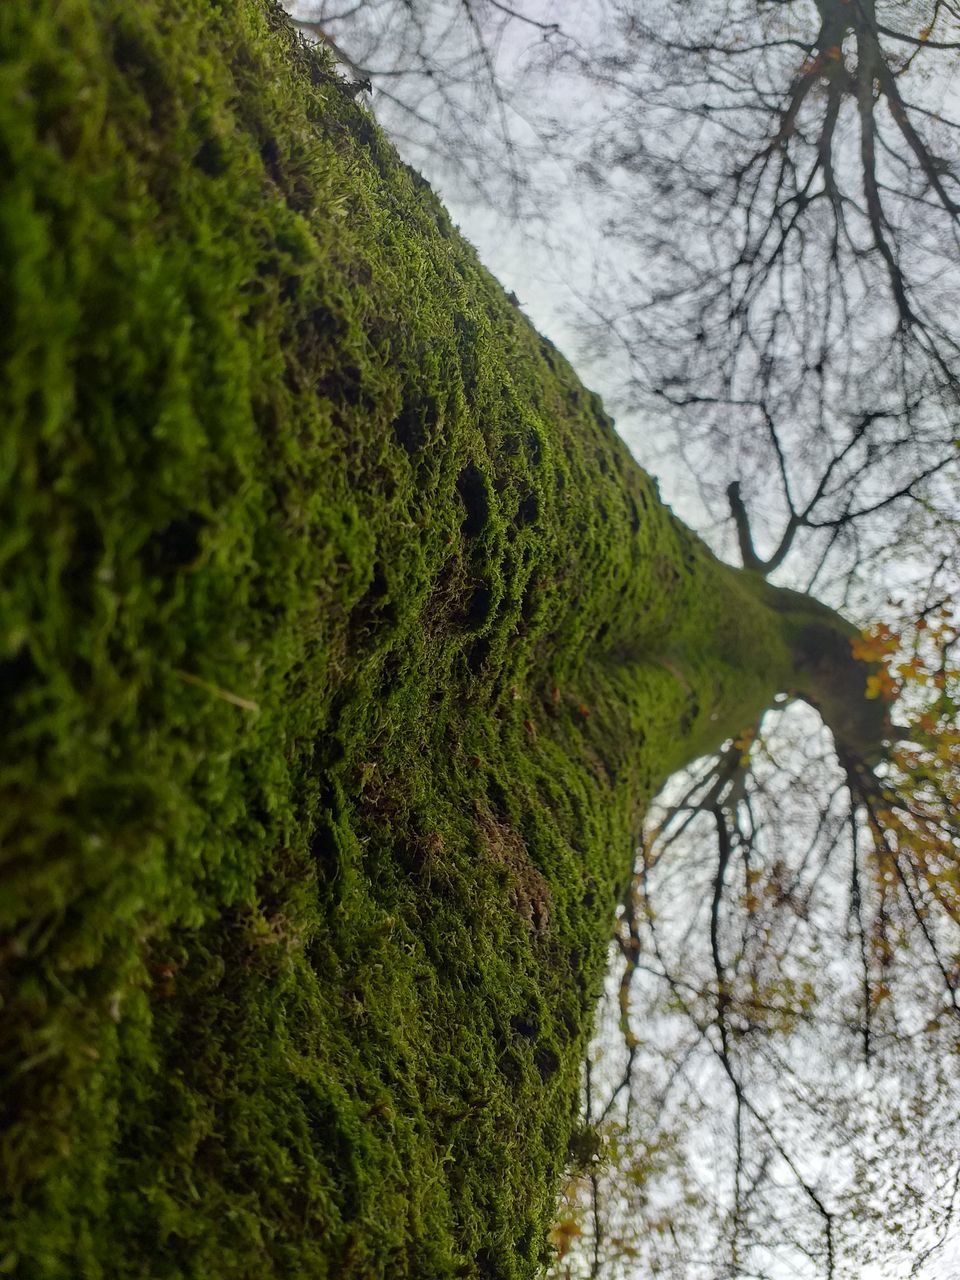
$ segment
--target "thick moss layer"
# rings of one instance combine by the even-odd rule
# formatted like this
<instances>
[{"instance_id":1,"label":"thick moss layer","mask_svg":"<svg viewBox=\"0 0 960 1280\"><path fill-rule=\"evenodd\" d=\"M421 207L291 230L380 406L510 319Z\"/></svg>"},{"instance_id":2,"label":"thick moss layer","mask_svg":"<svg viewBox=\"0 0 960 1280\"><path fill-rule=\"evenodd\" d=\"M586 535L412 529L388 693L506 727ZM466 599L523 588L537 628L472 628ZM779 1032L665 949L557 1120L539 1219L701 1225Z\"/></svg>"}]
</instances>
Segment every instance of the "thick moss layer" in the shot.
<instances>
[{"instance_id":1,"label":"thick moss layer","mask_svg":"<svg viewBox=\"0 0 960 1280\"><path fill-rule=\"evenodd\" d=\"M747 579L721 567L659 503L654 484L632 463L597 401L501 293L419 178L405 168L319 56L299 46L278 13L253 0L8 0L0 6L0 504L0 789L3 862L2 1181L10 1199L0 1222L0 1274L34 1277L529 1277L538 1271L576 1104L579 1065L639 811L668 772L735 729L781 685L788 665L779 622Z\"/></svg>"}]
</instances>

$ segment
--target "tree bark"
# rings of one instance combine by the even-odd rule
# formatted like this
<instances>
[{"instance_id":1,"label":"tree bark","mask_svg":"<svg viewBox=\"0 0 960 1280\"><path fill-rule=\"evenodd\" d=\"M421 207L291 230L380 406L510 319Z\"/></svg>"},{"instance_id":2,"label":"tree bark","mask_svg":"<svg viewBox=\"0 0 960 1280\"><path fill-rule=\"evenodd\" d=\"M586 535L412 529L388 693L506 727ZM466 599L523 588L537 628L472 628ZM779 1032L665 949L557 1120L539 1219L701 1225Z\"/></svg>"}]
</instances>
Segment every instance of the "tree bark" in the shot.
<instances>
[{"instance_id":1,"label":"tree bark","mask_svg":"<svg viewBox=\"0 0 960 1280\"><path fill-rule=\"evenodd\" d=\"M864 671L849 657L849 626L825 609L721 564L661 503L594 397L484 271L421 179L406 168L318 51L302 46L279 11L263 3L13 0L0 16L0 219L6 326L0 337L3 462L2 708L3 984L2 1266L36 1276L535 1276L576 1117L580 1066L603 973L614 907L629 877L641 812L669 773L753 721L779 690L814 700L839 735L867 755L881 726L862 702Z\"/></svg>"}]
</instances>

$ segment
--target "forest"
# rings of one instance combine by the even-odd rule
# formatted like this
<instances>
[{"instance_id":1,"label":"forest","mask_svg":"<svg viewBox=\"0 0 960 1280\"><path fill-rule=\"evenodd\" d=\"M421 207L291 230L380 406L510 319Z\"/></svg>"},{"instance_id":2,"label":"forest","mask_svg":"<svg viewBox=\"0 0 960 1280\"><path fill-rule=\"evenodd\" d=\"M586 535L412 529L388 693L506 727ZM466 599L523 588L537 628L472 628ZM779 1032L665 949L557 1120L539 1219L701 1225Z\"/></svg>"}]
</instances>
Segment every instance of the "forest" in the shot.
<instances>
[{"instance_id":1,"label":"forest","mask_svg":"<svg viewBox=\"0 0 960 1280\"><path fill-rule=\"evenodd\" d=\"M835 0L634 6L606 0L579 17L558 4L392 0L284 9L267 0L13 0L0 9L0 557L0 1001L0 1274L39 1278L454 1277L936 1277L956 1264L960 914L957 418L958 176L955 68L960 18L951 4Z\"/></svg>"}]
</instances>

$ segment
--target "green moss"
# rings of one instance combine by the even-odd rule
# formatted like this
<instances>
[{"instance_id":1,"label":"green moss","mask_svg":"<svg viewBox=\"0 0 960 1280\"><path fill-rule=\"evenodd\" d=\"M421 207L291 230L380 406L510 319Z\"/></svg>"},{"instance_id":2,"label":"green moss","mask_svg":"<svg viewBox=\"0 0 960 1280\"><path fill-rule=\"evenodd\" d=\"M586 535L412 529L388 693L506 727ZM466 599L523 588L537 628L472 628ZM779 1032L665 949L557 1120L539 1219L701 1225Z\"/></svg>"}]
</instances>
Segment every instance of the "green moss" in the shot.
<instances>
[{"instance_id":1,"label":"green moss","mask_svg":"<svg viewBox=\"0 0 960 1280\"><path fill-rule=\"evenodd\" d=\"M612 908L628 874L638 814L665 775L764 706L789 666L778 619L747 580L723 568L659 505L654 484L634 466L595 398L505 298L418 176L407 170L326 65L257 0L9 0L0 7L0 360L0 673L3 980L0 1274L40 1277L526 1277L537 1273L576 1110L579 1067L602 974Z\"/></svg>"}]
</instances>

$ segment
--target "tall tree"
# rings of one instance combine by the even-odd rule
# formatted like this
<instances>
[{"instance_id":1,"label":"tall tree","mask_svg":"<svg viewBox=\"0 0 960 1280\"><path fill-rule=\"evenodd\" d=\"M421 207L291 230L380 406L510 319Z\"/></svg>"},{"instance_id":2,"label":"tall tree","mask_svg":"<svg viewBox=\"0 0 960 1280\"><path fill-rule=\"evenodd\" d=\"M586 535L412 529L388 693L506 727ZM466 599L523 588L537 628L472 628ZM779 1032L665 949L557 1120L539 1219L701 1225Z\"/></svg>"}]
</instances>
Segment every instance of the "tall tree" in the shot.
<instances>
[{"instance_id":1,"label":"tall tree","mask_svg":"<svg viewBox=\"0 0 960 1280\"><path fill-rule=\"evenodd\" d=\"M540 210L559 171L581 177L577 257L592 256L582 226L601 229L593 269L583 271L586 331L604 377L622 382L621 405L658 424L658 445L645 436L646 457L684 458L696 495L726 549L754 571L868 610L883 608L902 637L895 664L914 681L901 703L948 732L956 696L945 691L958 572L956 501L958 226L957 11L943 4L885 5L838 0L768 4L747 1L704 5L596 3L574 16L557 5L364 5L345 19L320 6L316 19L385 75L380 111L415 157L447 183L460 172L491 206L502 202L498 174L510 172L513 203ZM768 1069L776 1038L799 1045L798 1025L821 1035L816 1053L838 1067L854 1058L891 1080L908 1060L928 1127L922 1130L929 1183L904 1173L901 1194L951 1205L956 1116L939 1071L956 1039L940 1018L940 1002L955 1008L955 945L949 926L930 926L937 888L914 882L888 838L876 839L877 796L829 744L807 747L811 726L791 712L739 733L723 757L689 779L689 791L638 865L644 910L636 914L649 973L647 1018L693 989L691 938L700 938L705 966L687 1029L720 1074L712 1099L729 1094L735 1114L729 1154L739 1186L727 1201L726 1258L759 1257L749 1235L782 1219L784 1203L761 1204L772 1183L791 1182L811 1220L820 1274L828 1267L829 1224L798 1172L783 1174L784 1150L741 1082ZM790 1029L738 1012L739 1031L729 1033L730 963L781 975L785 992L804 963L820 978L839 912L848 922L844 984L813 983L818 999ZM864 1079L818 1092L795 1071L792 1101L807 1112L806 1144L818 1126L865 1151L889 1118L879 1102L852 1127L839 1114ZM929 795L935 813L905 815L908 826L927 823L928 848L952 865L951 792ZM672 875L661 848L681 866L703 865L702 891L677 906L662 901ZM672 913L681 943L669 964L645 913ZM412 109L424 79L442 84L442 109L417 122ZM621 1078L591 1089L597 1115L631 1097ZM656 1239L643 1215L640 1230L606 1229L625 1251ZM864 1224L859 1249L875 1234L873 1201L866 1195L845 1221ZM625 1028L627 1072L636 1070L637 1016ZM463 123L452 155L441 140L450 111ZM702 1247L705 1228L703 1196L686 1220ZM678 1045L656 1068L672 1074L693 1050ZM682 1275L688 1276L692 1249L666 1243ZM759 895L738 877L760 877L765 910L745 910ZM702 1079L689 1084L678 1107L704 1092ZM547 168L522 147L531 141L550 157ZM423 38L442 18L446 44ZM617 1162L605 1185L616 1211ZM378 40L385 19L400 39ZM481 105L496 100L498 128ZM939 617L939 641L931 643L930 617ZM587 1222L587 1256L599 1241ZM630 954L623 970L639 986ZM627 951L642 944L628 927ZM681 920L702 920L693 935ZM763 774L771 751L779 767Z\"/></svg>"},{"instance_id":2,"label":"tall tree","mask_svg":"<svg viewBox=\"0 0 960 1280\"><path fill-rule=\"evenodd\" d=\"M578 1075L604 967L609 920L628 887L641 815L665 776L757 718L780 690L817 705L869 796L889 793L880 772L889 730L881 652L853 647L857 631L830 607L723 564L661 504L594 397L482 269L424 183L403 165L325 56L302 46L272 4L42 0L0 8L0 260L10 321L1 332L2 459L3 938L2 1267L32 1275L533 1277L542 1267L557 1183L576 1140ZM920 724L904 802L931 805ZM901 839L892 800L875 813L882 838Z\"/></svg>"}]
</instances>

